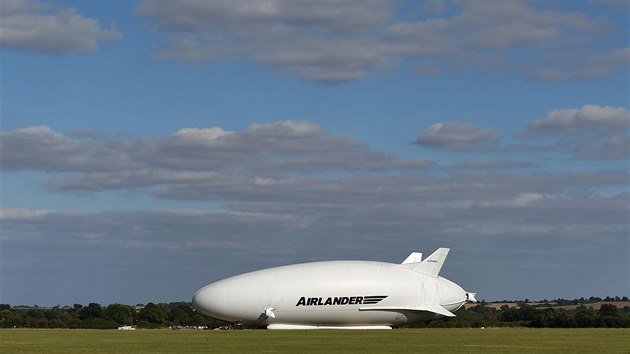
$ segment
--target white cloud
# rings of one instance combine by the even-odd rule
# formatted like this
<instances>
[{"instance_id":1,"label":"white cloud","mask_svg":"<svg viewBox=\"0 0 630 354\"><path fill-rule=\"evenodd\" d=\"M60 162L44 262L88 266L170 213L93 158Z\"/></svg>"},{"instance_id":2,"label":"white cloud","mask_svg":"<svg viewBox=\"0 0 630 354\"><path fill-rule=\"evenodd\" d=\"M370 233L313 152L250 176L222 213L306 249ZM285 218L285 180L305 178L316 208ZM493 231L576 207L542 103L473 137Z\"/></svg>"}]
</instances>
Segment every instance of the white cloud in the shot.
<instances>
[{"instance_id":1,"label":"white cloud","mask_svg":"<svg viewBox=\"0 0 630 354\"><path fill-rule=\"evenodd\" d=\"M41 209L33 210L22 208L0 208L0 220L20 220L34 218L49 214L52 211L46 210Z\"/></svg>"},{"instance_id":2,"label":"white cloud","mask_svg":"<svg viewBox=\"0 0 630 354\"><path fill-rule=\"evenodd\" d=\"M438 167L433 162L418 158L400 159L372 149L351 137L328 134L312 122L281 121L263 124L253 124L244 130L229 132L219 128L185 128L165 138L122 141L102 136L98 139L79 140L69 138L44 126L26 128L0 134L0 165L4 171L34 170L49 172L49 179L41 185L48 191L95 191L131 189L170 199L211 200L234 199L243 201L317 195L324 202L337 202L336 198L346 193L348 198L426 198L436 193L455 192L463 194L490 193L499 197L501 188L510 189L501 178L493 182L496 188L490 188L486 182L480 182L480 189L474 188L476 173L498 170L539 168L531 163L502 160L493 161L477 160L460 163L439 170L455 174L466 179L467 190L454 189L448 178L428 177L389 178L388 173L397 176L404 171L430 172ZM478 129L467 123L438 123L425 130L418 139L418 144L448 151L506 152L510 148L499 146L500 135L492 129ZM584 159L614 159L627 158L628 137L614 135L604 140L580 140L581 144L555 147L557 152ZM537 176L537 186L520 193L543 193L549 188L559 188L555 178ZM626 177L604 179L603 185L621 183ZM485 175L486 180L500 175ZM590 188L577 184L576 188ZM379 190L378 195L368 191ZM468 171L475 173L459 175Z\"/></svg>"},{"instance_id":3,"label":"white cloud","mask_svg":"<svg viewBox=\"0 0 630 354\"><path fill-rule=\"evenodd\" d=\"M232 28L234 21L240 21L243 26L242 31L249 31L248 26L275 24L285 22L298 26L328 28L333 28L345 31L355 31L381 24L388 20L391 1L371 2L358 6L354 2L332 0L321 2L289 2L273 0L268 0L251 3L201 2L190 0L184 0L177 3L166 1L154 1L150 0L141 2L137 9L140 15L159 20L158 24L162 30L181 32L193 32L217 28L238 32L239 28ZM290 30L279 25L278 29Z\"/></svg>"},{"instance_id":4,"label":"white cloud","mask_svg":"<svg viewBox=\"0 0 630 354\"><path fill-rule=\"evenodd\" d=\"M404 62L421 62L415 73L433 75L444 72L445 66L465 66L494 71L513 64L522 65L527 74L557 70L544 54L560 48L576 48L600 36L610 25L609 21L576 12L548 10L539 5L514 1L488 2L432 2L421 6L419 10L404 17L396 13L396 3L387 1L371 2L342 1L300 2L269 0L253 4L240 2L157 1L145 0L138 5L137 12L149 20L155 30L169 45L158 56L189 61L208 61L244 58L304 79L332 83L356 80L399 65ZM612 50L575 58L578 69L592 68L590 73L579 78L605 75L623 65L624 52ZM577 78L571 75L535 74L546 80L567 80ZM526 63L511 55L514 51L529 53ZM422 19L413 19L416 14Z\"/></svg>"},{"instance_id":5,"label":"white cloud","mask_svg":"<svg viewBox=\"0 0 630 354\"><path fill-rule=\"evenodd\" d=\"M152 20L158 32L165 35L171 47L160 53L162 57L181 59L186 61L221 60L237 57L246 57L256 62L268 65L303 78L325 82L336 82L357 79L365 76L372 70L382 66L388 61L386 53L378 48L383 46L364 33L383 26L389 18L392 6L389 2L370 2L362 4L346 1L310 2L290 2L270 0L256 3L183 1L176 3L161 1L144 1L138 7L138 13Z\"/></svg>"},{"instance_id":6,"label":"white cloud","mask_svg":"<svg viewBox=\"0 0 630 354\"><path fill-rule=\"evenodd\" d=\"M272 266L314 260L337 259L369 259L400 262L412 248L427 251L446 245L455 251L448 273L464 284L471 283L484 290L484 297L494 299L503 296L504 284L484 283L484 279L515 275L526 279L533 265L543 263L549 277L542 280L540 296L549 297L561 296L547 287L568 274L575 274L571 286L563 288L573 296L591 288L607 272L602 282L603 289L616 289L617 282L609 282L612 276L623 280L624 265L627 261L628 195L608 196L575 195L556 197L548 192L526 192L540 181L523 182L518 180L503 182L510 190L499 196L478 189L476 196L458 193L460 181L445 184L439 192L431 194L429 184L424 197L388 199L388 194L394 189L378 191L378 185L358 185L353 194L347 193L350 183L340 188L327 187L329 198L322 200L315 189L296 189L288 199L261 198L250 202L231 202L226 211L175 210L75 213L0 210L3 248L10 251L3 254L3 302L38 303L45 301L64 303L96 301L109 304L116 295L123 302L170 301L186 299L197 289L207 283L234 274ZM153 277L146 277L160 268L160 278L172 279L170 288L160 288ZM527 257L527 262L515 262L515 248L521 252L540 251ZM521 283L512 286L513 295L527 293L527 285ZM33 283L47 292L44 300L36 291L24 293ZM400 196L411 189L397 181ZM479 188L483 178L465 187ZM361 195L361 189L374 195L370 198ZM603 251L608 255L604 261L598 260ZM109 288L110 292L97 291L101 287ZM558 178L558 185L562 185L565 178ZM549 254L554 254L553 262L549 263ZM463 201L470 201L466 207L461 207ZM446 195L451 201L440 202ZM587 262L588 268L578 268ZM580 271L566 272L577 267ZM20 283L26 277L28 284Z\"/></svg>"},{"instance_id":7,"label":"white cloud","mask_svg":"<svg viewBox=\"0 0 630 354\"><path fill-rule=\"evenodd\" d=\"M72 140L46 126L36 126L14 130L10 132L0 132L0 160L2 164L2 169L9 170L26 170L69 171L91 171L108 170L120 168L128 168L129 159L118 148L101 142Z\"/></svg>"},{"instance_id":8,"label":"white cloud","mask_svg":"<svg viewBox=\"0 0 630 354\"><path fill-rule=\"evenodd\" d=\"M627 187L628 169L579 173L542 173L537 166L510 161L471 161L443 169L433 168L430 161L396 158L372 149L351 137L329 134L313 122L281 121L255 124L240 131L227 131L221 128L185 128L164 138L146 138L123 142L90 131L87 140L71 138L44 126L21 129L0 134L0 164L6 173L15 170L47 171L50 178L43 186L57 193L130 189L136 194L165 198L171 206L182 205L172 201L200 201L199 208L221 206L215 210L183 209L87 212L21 209L0 209L0 224L3 253L3 302L41 302L41 290L45 289L47 302L113 302L111 298L94 298L95 294L120 295L129 303L185 299L201 285L235 273L288 263L337 258L358 258L399 262L414 247L430 250L445 245L461 251L459 261L451 263L449 272L456 278L483 288L487 298L503 297L504 284L484 283L490 269L492 278L526 277L537 264L544 264L552 282L540 284L548 297L557 278L586 262L599 265L575 272L586 285L564 288L577 293L601 280L603 286L619 286L601 277L602 271L616 270L615 276L623 276L623 265L627 261L628 193L600 193ZM498 134L464 123L436 134L442 146L475 148L497 140ZM156 280L145 276L160 268L160 278L175 279L172 287L155 292ZM516 249L523 252L538 251L523 263L514 263ZM609 145L623 148L625 139L609 140ZM510 287L517 294L527 290L524 284ZM608 254L605 262L594 262L601 252ZM36 283L39 291L20 292ZM60 289L80 298L69 299ZM545 263L553 253L554 264ZM108 287L109 292L98 291L99 287ZM473 259L488 260L480 264Z\"/></svg>"},{"instance_id":9,"label":"white cloud","mask_svg":"<svg viewBox=\"0 0 630 354\"><path fill-rule=\"evenodd\" d=\"M626 160L630 159L630 136L613 136L604 139L590 138L583 138L577 141L575 147L574 152L575 156L582 159L605 160Z\"/></svg>"},{"instance_id":10,"label":"white cloud","mask_svg":"<svg viewBox=\"0 0 630 354\"><path fill-rule=\"evenodd\" d=\"M429 44L436 45L442 42L441 48L436 46L435 50L442 52L447 51L453 52L471 50L503 50L515 48L526 48L530 46L546 48L545 47L564 44L561 42L571 38L576 40L575 33L591 31L599 27L599 23L580 13L554 11L539 9L519 1L483 2L463 1L456 4L458 11L455 16L425 19L414 22L399 22L394 24L389 28L388 33L393 36L416 40L420 44Z\"/></svg>"},{"instance_id":11,"label":"white cloud","mask_svg":"<svg viewBox=\"0 0 630 354\"><path fill-rule=\"evenodd\" d=\"M254 123L242 131L226 131L219 127L207 128L185 128L163 139L140 139L133 141L112 140L102 135L97 141L93 139L93 132L84 140L69 138L44 126L32 127L0 133L0 162L4 171L23 170L38 170L54 173L44 187L49 190L77 190L96 191L110 189L143 188L161 184L201 183L222 184L243 179L253 181L254 176L270 178L292 174L332 172L420 170L433 166L431 162L417 158L403 160L370 149L364 144L350 137L327 134L318 125L311 122L286 120L262 124Z\"/></svg>"},{"instance_id":12,"label":"white cloud","mask_svg":"<svg viewBox=\"0 0 630 354\"><path fill-rule=\"evenodd\" d=\"M321 135L323 132L317 124L305 121L300 121L287 120L283 121L280 121L267 124L262 124L252 123L245 132L255 135L268 136L302 137Z\"/></svg>"},{"instance_id":13,"label":"white cloud","mask_svg":"<svg viewBox=\"0 0 630 354\"><path fill-rule=\"evenodd\" d=\"M626 160L630 158L630 139L628 135L630 127L630 111L624 107L601 106L589 104L579 108L560 109L549 112L546 117L535 120L529 124L527 132L519 135L519 137L529 139L543 138L543 137L555 139L555 143L545 149L552 152L562 152L574 158L586 160ZM522 147L510 147L515 151L525 151L529 146Z\"/></svg>"},{"instance_id":14,"label":"white cloud","mask_svg":"<svg viewBox=\"0 0 630 354\"><path fill-rule=\"evenodd\" d=\"M540 66L524 65L526 72L533 79L544 81L567 81L588 79L606 75L618 69L623 69L624 74L628 74L628 64L630 61L630 47L622 47L609 49L605 51L587 55L584 59L584 53L568 53L564 55L559 55L557 59L544 66Z\"/></svg>"},{"instance_id":15,"label":"white cloud","mask_svg":"<svg viewBox=\"0 0 630 354\"><path fill-rule=\"evenodd\" d=\"M77 13L75 9L51 5L36 1L28 0L13 0L0 2L0 47L51 54L59 54L92 51L96 49L98 41L114 41L121 38L121 33L114 27L106 29L101 26L98 20L84 17Z\"/></svg>"},{"instance_id":16,"label":"white cloud","mask_svg":"<svg viewBox=\"0 0 630 354\"><path fill-rule=\"evenodd\" d=\"M472 124L463 122L447 122L445 123L435 123L421 133L415 142L419 145L438 149L442 149L452 151L481 150L487 150L494 147L497 147L500 140L500 135L495 131L491 129L477 129Z\"/></svg>"},{"instance_id":17,"label":"white cloud","mask_svg":"<svg viewBox=\"0 0 630 354\"><path fill-rule=\"evenodd\" d=\"M514 197L506 200L494 201L489 201L481 202L479 206L486 207L494 207L492 208L501 207L522 208L530 206L533 203L542 201L545 197L539 193L521 193Z\"/></svg>"},{"instance_id":18,"label":"white cloud","mask_svg":"<svg viewBox=\"0 0 630 354\"><path fill-rule=\"evenodd\" d=\"M530 162L525 162L505 160L472 160L470 161L466 161L455 164L447 167L452 169L473 170L481 170L504 169L524 169L529 168L536 167L536 165Z\"/></svg>"},{"instance_id":19,"label":"white cloud","mask_svg":"<svg viewBox=\"0 0 630 354\"><path fill-rule=\"evenodd\" d=\"M501 147L504 152L526 152L539 154L544 153L561 154L572 158L584 160L624 160L630 158L629 140L630 124L630 111L624 107L603 106L588 104L578 108L568 108L549 111L545 117L534 120L529 124L526 131L515 135L516 138L532 140L539 139L546 139L545 145L517 144Z\"/></svg>"},{"instance_id":20,"label":"white cloud","mask_svg":"<svg viewBox=\"0 0 630 354\"><path fill-rule=\"evenodd\" d=\"M530 130L537 133L548 134L559 134L586 129L601 130L627 130L630 126L630 111L624 107L599 106L590 104L577 109L560 109L549 112L546 117L533 121L529 126Z\"/></svg>"},{"instance_id":21,"label":"white cloud","mask_svg":"<svg viewBox=\"0 0 630 354\"><path fill-rule=\"evenodd\" d=\"M211 141L215 140L232 135L232 133L225 131L219 127L214 127L212 128L184 128L178 131L174 136L180 137L184 139L205 140Z\"/></svg>"}]
</instances>

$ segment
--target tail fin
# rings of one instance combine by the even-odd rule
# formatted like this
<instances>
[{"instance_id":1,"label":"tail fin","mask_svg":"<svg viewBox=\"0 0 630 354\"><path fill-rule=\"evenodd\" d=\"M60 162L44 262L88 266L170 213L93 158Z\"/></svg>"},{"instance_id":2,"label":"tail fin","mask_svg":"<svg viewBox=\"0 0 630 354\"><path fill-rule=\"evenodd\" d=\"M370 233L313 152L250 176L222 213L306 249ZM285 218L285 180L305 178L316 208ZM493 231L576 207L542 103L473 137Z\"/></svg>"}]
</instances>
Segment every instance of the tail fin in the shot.
<instances>
[{"instance_id":1,"label":"tail fin","mask_svg":"<svg viewBox=\"0 0 630 354\"><path fill-rule=\"evenodd\" d=\"M428 274L436 276L438 275L447 256L449 252L450 248L440 248L434 252L423 261L415 266L413 269L414 271Z\"/></svg>"},{"instance_id":2,"label":"tail fin","mask_svg":"<svg viewBox=\"0 0 630 354\"><path fill-rule=\"evenodd\" d=\"M418 263L422 261L422 253L418 252L413 252L400 264Z\"/></svg>"}]
</instances>

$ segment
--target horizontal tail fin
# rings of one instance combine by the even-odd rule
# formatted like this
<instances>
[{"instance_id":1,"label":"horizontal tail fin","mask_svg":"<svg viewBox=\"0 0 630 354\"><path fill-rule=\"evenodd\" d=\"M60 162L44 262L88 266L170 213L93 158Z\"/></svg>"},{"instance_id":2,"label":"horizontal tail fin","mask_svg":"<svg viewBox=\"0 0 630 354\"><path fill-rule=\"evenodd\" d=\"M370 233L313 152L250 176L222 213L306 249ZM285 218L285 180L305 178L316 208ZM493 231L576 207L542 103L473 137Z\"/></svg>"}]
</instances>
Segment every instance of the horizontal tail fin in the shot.
<instances>
[{"instance_id":1,"label":"horizontal tail fin","mask_svg":"<svg viewBox=\"0 0 630 354\"><path fill-rule=\"evenodd\" d=\"M420 263L413 267L414 271L436 276L438 275L449 252L450 248L440 248L437 250Z\"/></svg>"},{"instance_id":2,"label":"horizontal tail fin","mask_svg":"<svg viewBox=\"0 0 630 354\"><path fill-rule=\"evenodd\" d=\"M455 317L456 315L446 309L442 306L438 304L433 305L423 306L418 307L423 310L441 315L447 317Z\"/></svg>"},{"instance_id":3,"label":"horizontal tail fin","mask_svg":"<svg viewBox=\"0 0 630 354\"><path fill-rule=\"evenodd\" d=\"M413 306L408 307L404 306L382 307L360 307L358 311L408 311L429 312L443 316L448 317L455 317L455 314L447 310L439 304L427 304L429 305Z\"/></svg>"}]
</instances>

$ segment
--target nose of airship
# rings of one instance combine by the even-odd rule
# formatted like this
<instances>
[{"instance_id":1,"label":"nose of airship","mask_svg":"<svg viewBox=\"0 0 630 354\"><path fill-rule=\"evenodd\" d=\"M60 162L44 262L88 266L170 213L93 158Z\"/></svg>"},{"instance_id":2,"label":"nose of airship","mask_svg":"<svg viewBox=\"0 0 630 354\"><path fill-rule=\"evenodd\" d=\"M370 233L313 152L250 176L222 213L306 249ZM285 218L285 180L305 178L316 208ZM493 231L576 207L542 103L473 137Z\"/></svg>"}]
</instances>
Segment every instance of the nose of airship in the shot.
<instances>
[{"instance_id":1,"label":"nose of airship","mask_svg":"<svg viewBox=\"0 0 630 354\"><path fill-rule=\"evenodd\" d=\"M194 308L201 313L211 316L215 315L219 311L220 307L221 296L219 287L215 286L213 283L200 289L193 295L192 302Z\"/></svg>"},{"instance_id":2,"label":"nose of airship","mask_svg":"<svg viewBox=\"0 0 630 354\"><path fill-rule=\"evenodd\" d=\"M463 304L467 302L467 293L458 285L444 278L439 278L438 284L440 305L452 312L460 308Z\"/></svg>"}]
</instances>

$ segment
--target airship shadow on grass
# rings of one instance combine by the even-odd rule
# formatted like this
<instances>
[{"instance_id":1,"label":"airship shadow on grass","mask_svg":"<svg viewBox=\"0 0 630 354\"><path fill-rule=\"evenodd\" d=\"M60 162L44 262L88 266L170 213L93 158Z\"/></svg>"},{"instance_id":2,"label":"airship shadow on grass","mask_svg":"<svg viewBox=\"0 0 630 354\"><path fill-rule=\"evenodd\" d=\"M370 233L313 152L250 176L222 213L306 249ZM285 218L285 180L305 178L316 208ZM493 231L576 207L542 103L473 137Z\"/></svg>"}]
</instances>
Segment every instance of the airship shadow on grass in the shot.
<instances>
[{"instance_id":1,"label":"airship shadow on grass","mask_svg":"<svg viewBox=\"0 0 630 354\"><path fill-rule=\"evenodd\" d=\"M194 294L192 302L197 311L220 320L242 323L247 326L264 327L271 329L386 329L429 321L442 316L453 317L453 312L468 302L476 302L475 293L467 292L453 282L438 275L449 252L449 248L440 248L423 261L421 253L414 252L400 264L369 261L329 261L298 264L266 269L234 276L205 286Z\"/></svg>"}]
</instances>

